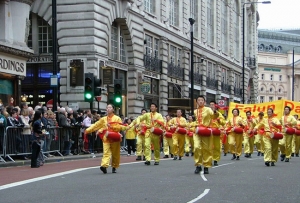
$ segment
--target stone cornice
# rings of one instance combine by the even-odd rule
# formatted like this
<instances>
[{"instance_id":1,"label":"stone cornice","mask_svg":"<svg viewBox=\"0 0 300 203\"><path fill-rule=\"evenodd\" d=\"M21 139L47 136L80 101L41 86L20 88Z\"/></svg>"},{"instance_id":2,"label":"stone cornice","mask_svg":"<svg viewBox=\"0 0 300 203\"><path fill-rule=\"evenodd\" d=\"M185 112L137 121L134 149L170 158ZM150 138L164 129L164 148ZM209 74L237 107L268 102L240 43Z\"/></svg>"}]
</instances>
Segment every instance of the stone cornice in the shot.
<instances>
[{"instance_id":1,"label":"stone cornice","mask_svg":"<svg viewBox=\"0 0 300 203\"><path fill-rule=\"evenodd\" d=\"M33 56L33 52L29 52L27 51L21 50L6 46L0 44L0 51L6 53L14 55L19 56L26 58L31 58Z\"/></svg>"},{"instance_id":2,"label":"stone cornice","mask_svg":"<svg viewBox=\"0 0 300 203\"><path fill-rule=\"evenodd\" d=\"M9 0L12 1L28 4L30 7L34 2L35 0Z\"/></svg>"}]
</instances>

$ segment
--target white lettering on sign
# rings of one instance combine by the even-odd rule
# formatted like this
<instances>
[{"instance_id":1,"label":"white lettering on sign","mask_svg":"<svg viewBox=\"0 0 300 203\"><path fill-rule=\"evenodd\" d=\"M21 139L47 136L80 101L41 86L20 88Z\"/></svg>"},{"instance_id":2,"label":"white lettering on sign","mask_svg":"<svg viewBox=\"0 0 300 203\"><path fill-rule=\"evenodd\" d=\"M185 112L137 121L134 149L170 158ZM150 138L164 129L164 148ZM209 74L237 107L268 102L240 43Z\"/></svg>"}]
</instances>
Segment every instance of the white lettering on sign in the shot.
<instances>
[{"instance_id":1,"label":"white lettering on sign","mask_svg":"<svg viewBox=\"0 0 300 203\"><path fill-rule=\"evenodd\" d=\"M33 56L32 58L28 59L27 63L37 63L46 62L44 63L48 62L52 62L52 56Z\"/></svg>"},{"instance_id":2,"label":"white lettering on sign","mask_svg":"<svg viewBox=\"0 0 300 203\"><path fill-rule=\"evenodd\" d=\"M19 58L15 58L9 55L0 53L0 71L6 73L16 75L26 76L26 61L25 59L23 60Z\"/></svg>"}]
</instances>

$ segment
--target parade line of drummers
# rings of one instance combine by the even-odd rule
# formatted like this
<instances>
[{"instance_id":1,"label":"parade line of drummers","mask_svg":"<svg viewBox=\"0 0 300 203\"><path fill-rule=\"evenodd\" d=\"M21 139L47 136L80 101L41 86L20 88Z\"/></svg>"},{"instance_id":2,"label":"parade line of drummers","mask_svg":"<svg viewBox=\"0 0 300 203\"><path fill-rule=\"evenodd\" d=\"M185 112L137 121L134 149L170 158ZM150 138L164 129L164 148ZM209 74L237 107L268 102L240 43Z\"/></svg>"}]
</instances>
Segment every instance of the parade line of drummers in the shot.
<instances>
[{"instance_id":1,"label":"parade line of drummers","mask_svg":"<svg viewBox=\"0 0 300 203\"><path fill-rule=\"evenodd\" d=\"M228 152L232 154L231 160L240 160L242 153L242 146L244 143L244 151L245 157L249 158L253 153L255 142L258 152L257 156L264 156L264 161L266 166L274 166L277 161L279 148L281 160L289 163L291 156L299 157L300 125L297 116L290 115L291 108L287 106L284 109L284 115L279 119L274 116L273 108L268 109L266 118L264 112L260 112L257 118L253 117L250 111L246 112L247 118L243 119L239 114L239 109L231 109L232 117L226 120L222 114L218 111L218 107L215 102L210 102L209 108L205 106L206 102L204 96L198 96L197 101L198 107L194 112L194 117L189 116L188 121L183 117L181 110L177 110L177 116L173 118L166 116L164 120L162 115L157 112L157 105L152 103L150 107L150 113L143 109L140 116L128 124L122 124L121 118L114 114L114 108L112 104L107 105L107 116L101 118L95 123L85 130L85 135L96 131L98 135L103 141L103 156L100 169L105 175L111 161L112 173L116 173L117 169L120 164L120 146L121 136L120 131L125 131L128 147L128 154L134 147L134 140L137 135L137 160L144 160L145 165L151 165L151 152L154 151L154 165L159 165L160 161L160 139L163 135L163 141L165 158L169 158L169 154L173 160L181 160L184 155L189 156L190 146L191 148L191 156L193 156L196 168L194 173L198 174L203 170L204 175L209 173L209 168L213 165L217 166L221 156L222 143L225 157ZM294 146L294 153L291 152Z\"/></svg>"}]
</instances>

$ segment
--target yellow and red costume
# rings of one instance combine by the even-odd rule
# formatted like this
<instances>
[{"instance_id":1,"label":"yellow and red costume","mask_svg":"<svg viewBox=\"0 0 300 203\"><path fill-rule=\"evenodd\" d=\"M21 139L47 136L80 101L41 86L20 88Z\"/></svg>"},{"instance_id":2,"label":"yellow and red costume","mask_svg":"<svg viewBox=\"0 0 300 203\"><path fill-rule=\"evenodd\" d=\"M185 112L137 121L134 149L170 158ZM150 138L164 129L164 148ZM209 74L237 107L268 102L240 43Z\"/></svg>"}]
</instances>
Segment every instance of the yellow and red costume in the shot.
<instances>
[{"instance_id":1,"label":"yellow and red costume","mask_svg":"<svg viewBox=\"0 0 300 203\"><path fill-rule=\"evenodd\" d=\"M297 124L295 128L296 131L294 135L293 136L293 152L296 156L297 157L299 156L300 140L300 121L298 120L297 119Z\"/></svg>"},{"instance_id":2,"label":"yellow and red costume","mask_svg":"<svg viewBox=\"0 0 300 203\"><path fill-rule=\"evenodd\" d=\"M277 139L273 139L269 136L273 133L280 132L281 130L281 125L279 121L276 117L273 117L269 118L265 118L260 121L254 128L254 129L258 129L258 130L263 128L264 129L264 133L263 138L265 148L264 151L264 161L266 162L270 162L274 163L277 162L278 156L278 146L279 140ZM274 123L275 125L271 124Z\"/></svg>"},{"instance_id":3,"label":"yellow and red costume","mask_svg":"<svg viewBox=\"0 0 300 203\"><path fill-rule=\"evenodd\" d=\"M173 150L174 158L178 157L176 156L183 157L184 153L185 135L186 134L180 134L175 131L173 134L172 138L173 140ZM185 118L181 116L179 117L175 117L170 120L168 124L168 125L171 129L173 128L177 129L178 128L184 128L187 126L187 122Z\"/></svg>"},{"instance_id":4,"label":"yellow and red costume","mask_svg":"<svg viewBox=\"0 0 300 203\"><path fill-rule=\"evenodd\" d=\"M149 112L139 116L136 120L137 124L139 124L143 121L145 121L145 122L144 126L148 128L147 129L145 135L145 153L144 151L146 161L149 162L150 162L151 158L151 143L153 144L154 150L154 160L155 162L159 162L160 160L160 136L159 136L155 134L150 131L151 128L158 128L163 129L164 127L164 122L163 118L161 114L156 112Z\"/></svg>"},{"instance_id":5,"label":"yellow and red costume","mask_svg":"<svg viewBox=\"0 0 300 203\"><path fill-rule=\"evenodd\" d=\"M284 134L283 139L280 140L279 143L281 154L286 157L285 158L289 160L291 156L292 150L292 141L294 132L293 134L292 134L285 132L289 129L293 128L297 125L297 121L294 116L290 115L283 115L280 121L283 127L283 132Z\"/></svg>"},{"instance_id":6,"label":"yellow and red costume","mask_svg":"<svg viewBox=\"0 0 300 203\"><path fill-rule=\"evenodd\" d=\"M197 167L202 165L206 168L210 168L212 165L212 151L210 147L211 147L211 137L209 136L203 136L200 134L195 134L195 136L193 136L194 140L194 158L195 166L198 166ZM218 118L219 114L214 114L214 113L211 108L202 106L204 107L199 107L198 109L194 110L194 114L196 118L196 120L194 123L194 127L200 127L203 129L208 128L210 124L212 119L214 119Z\"/></svg>"},{"instance_id":7,"label":"yellow and red costume","mask_svg":"<svg viewBox=\"0 0 300 203\"><path fill-rule=\"evenodd\" d=\"M132 127L135 129L137 137L136 149L137 159L135 160L141 160L143 155L144 155L145 151L145 136L147 128L144 121L140 122L138 126L137 123L137 119L136 119L129 125L130 129Z\"/></svg>"},{"instance_id":8,"label":"yellow and red costume","mask_svg":"<svg viewBox=\"0 0 300 203\"><path fill-rule=\"evenodd\" d=\"M188 156L190 151L191 151L191 154L193 157L194 153L194 142L193 138L195 129L196 128L192 126L192 123L188 123L187 126L188 133L185 136L185 150L186 156Z\"/></svg>"},{"instance_id":9,"label":"yellow and red costume","mask_svg":"<svg viewBox=\"0 0 300 203\"><path fill-rule=\"evenodd\" d=\"M255 137L254 132L253 130L256 124L256 121L254 117L248 117L250 118L246 118L245 123L246 121L246 125L244 129L244 152L247 156L246 157L252 156L250 155L253 154L254 148L254 141Z\"/></svg>"},{"instance_id":10,"label":"yellow and red costume","mask_svg":"<svg viewBox=\"0 0 300 203\"><path fill-rule=\"evenodd\" d=\"M212 119L209 127L214 131L214 130L218 130L220 133L219 135L213 133L212 140L212 158L214 162L218 162L220 160L221 154L221 139L220 141L221 132L222 129L224 124L225 124L225 120L223 116L220 112L216 112L219 114L218 118L214 119Z\"/></svg>"},{"instance_id":11,"label":"yellow and red costume","mask_svg":"<svg viewBox=\"0 0 300 203\"><path fill-rule=\"evenodd\" d=\"M243 135L244 128L246 125L245 121L239 116L233 116L232 118L228 120L226 128L226 130L228 133L228 141L231 153L232 153L235 158L236 155L238 159L240 157L242 153L242 149Z\"/></svg>"},{"instance_id":12,"label":"yellow and red costume","mask_svg":"<svg viewBox=\"0 0 300 203\"><path fill-rule=\"evenodd\" d=\"M262 128L258 130L257 134L256 134L254 139L254 143L256 146L256 148L258 152L258 157L259 155L264 153L264 144L263 140L264 132L264 128ZM255 123L256 125L263 120L263 118L259 118L259 117L255 119Z\"/></svg>"},{"instance_id":13,"label":"yellow and red costume","mask_svg":"<svg viewBox=\"0 0 300 203\"><path fill-rule=\"evenodd\" d=\"M175 131L175 129L173 130L170 129L169 124L170 121L165 121L166 131L164 134L163 139L163 148L165 157L167 157L171 154L174 154L173 140L172 138L173 134Z\"/></svg>"},{"instance_id":14,"label":"yellow and red costume","mask_svg":"<svg viewBox=\"0 0 300 203\"><path fill-rule=\"evenodd\" d=\"M105 136L104 135L102 139L103 143L103 157L101 161L101 166L106 168L108 167L110 163L110 159L112 158L112 162L111 164L113 168L118 168L120 163L120 146L121 138L120 136L120 140L113 140ZM115 115L110 115L112 116L107 116L103 117L96 122L96 123L91 125L90 127L85 130L85 133L88 134L90 133L98 130L98 134L104 133L106 131L119 132L126 129L126 127L122 125L122 122L121 118Z\"/></svg>"}]
</instances>

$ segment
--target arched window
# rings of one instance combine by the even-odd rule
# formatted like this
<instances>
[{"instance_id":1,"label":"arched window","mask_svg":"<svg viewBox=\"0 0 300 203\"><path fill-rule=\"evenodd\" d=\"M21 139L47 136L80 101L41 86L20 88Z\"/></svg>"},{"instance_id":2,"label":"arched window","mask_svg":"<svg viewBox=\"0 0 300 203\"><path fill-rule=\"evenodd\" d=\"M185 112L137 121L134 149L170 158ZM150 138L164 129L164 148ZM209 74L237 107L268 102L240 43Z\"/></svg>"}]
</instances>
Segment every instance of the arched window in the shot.
<instances>
[{"instance_id":1,"label":"arched window","mask_svg":"<svg viewBox=\"0 0 300 203\"><path fill-rule=\"evenodd\" d=\"M264 90L264 88L262 86L260 90L262 93Z\"/></svg>"},{"instance_id":2,"label":"arched window","mask_svg":"<svg viewBox=\"0 0 300 203\"><path fill-rule=\"evenodd\" d=\"M114 22L111 27L111 38L110 43L111 41L110 48L110 57L115 60L118 60L123 62L127 62L126 51L125 39L124 38L121 30L119 25L118 24Z\"/></svg>"},{"instance_id":3,"label":"arched window","mask_svg":"<svg viewBox=\"0 0 300 203\"><path fill-rule=\"evenodd\" d=\"M271 94L273 92L273 88L271 87L269 91Z\"/></svg>"}]
</instances>

